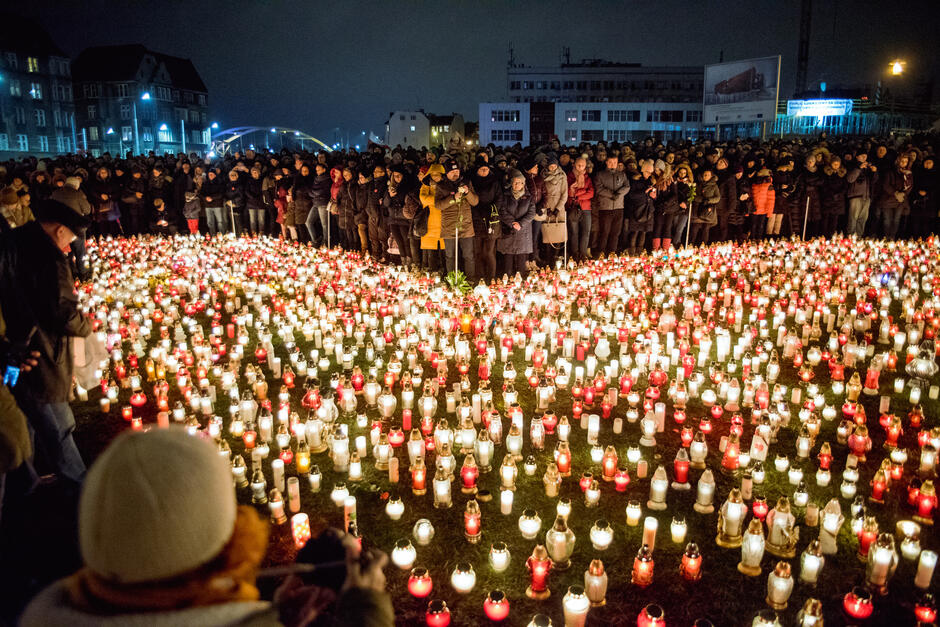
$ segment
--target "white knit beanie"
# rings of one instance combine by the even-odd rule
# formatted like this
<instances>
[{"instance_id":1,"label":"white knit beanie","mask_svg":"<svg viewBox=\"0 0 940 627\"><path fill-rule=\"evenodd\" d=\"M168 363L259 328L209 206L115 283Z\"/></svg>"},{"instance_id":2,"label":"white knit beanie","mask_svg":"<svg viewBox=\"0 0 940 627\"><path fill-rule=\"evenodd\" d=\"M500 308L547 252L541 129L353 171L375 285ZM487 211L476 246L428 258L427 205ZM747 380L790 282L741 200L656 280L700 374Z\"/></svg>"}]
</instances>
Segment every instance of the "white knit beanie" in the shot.
<instances>
[{"instance_id":1,"label":"white knit beanie","mask_svg":"<svg viewBox=\"0 0 940 627\"><path fill-rule=\"evenodd\" d=\"M216 557L232 536L236 514L236 502L232 474L227 463L208 442L189 434L181 427L143 432L128 432L118 437L97 460L88 473L79 504L79 541L85 564L96 573L119 583L134 583L162 580L188 572Z\"/></svg>"}]
</instances>

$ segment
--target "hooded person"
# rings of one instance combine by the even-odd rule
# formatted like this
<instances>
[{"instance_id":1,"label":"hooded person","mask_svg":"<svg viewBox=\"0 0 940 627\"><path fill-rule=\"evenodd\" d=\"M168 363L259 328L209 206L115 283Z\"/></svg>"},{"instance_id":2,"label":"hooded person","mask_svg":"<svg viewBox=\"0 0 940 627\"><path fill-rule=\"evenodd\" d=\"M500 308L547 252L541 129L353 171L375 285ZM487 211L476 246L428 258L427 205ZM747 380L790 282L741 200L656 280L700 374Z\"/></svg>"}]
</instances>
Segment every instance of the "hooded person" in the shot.
<instances>
[{"instance_id":1,"label":"hooded person","mask_svg":"<svg viewBox=\"0 0 940 627\"><path fill-rule=\"evenodd\" d=\"M497 250L503 255L504 265L504 273L511 277L518 273L527 274L526 260L532 251L532 241L531 230L535 215L535 207L526 185L526 175L518 170L512 169L509 175L509 186L502 194L499 204L499 218L501 226L501 234L497 244Z\"/></svg>"},{"instance_id":2,"label":"hooded person","mask_svg":"<svg viewBox=\"0 0 940 627\"><path fill-rule=\"evenodd\" d=\"M314 613L321 613L335 599L331 590L308 587L299 590L297 580L286 582L275 594L274 604L261 600L255 580L266 551L269 533L268 525L251 506L237 506L230 467L210 443L176 426L144 432L127 431L114 440L91 468L79 501L78 536L84 566L77 573L58 581L39 593L24 611L20 624L27 627L46 625L96 626L255 625L297 624L296 609L298 599L309 602ZM348 577L334 612L334 624L392 625L394 615L387 594L379 590L378 580L362 588L363 572L358 572L357 582ZM381 553L365 569L380 579L373 571L385 562Z\"/></svg>"}]
</instances>

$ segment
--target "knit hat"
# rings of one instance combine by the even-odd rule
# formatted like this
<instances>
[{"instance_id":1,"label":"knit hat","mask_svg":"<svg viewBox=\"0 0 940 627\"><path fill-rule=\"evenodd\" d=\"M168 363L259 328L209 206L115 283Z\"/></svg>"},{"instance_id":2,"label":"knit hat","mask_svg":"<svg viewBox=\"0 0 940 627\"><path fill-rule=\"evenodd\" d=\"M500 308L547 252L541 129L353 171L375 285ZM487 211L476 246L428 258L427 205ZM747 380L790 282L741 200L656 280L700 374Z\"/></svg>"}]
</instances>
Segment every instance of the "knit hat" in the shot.
<instances>
[{"instance_id":1,"label":"knit hat","mask_svg":"<svg viewBox=\"0 0 940 627\"><path fill-rule=\"evenodd\" d=\"M509 172L509 179L510 181L517 178L525 180L525 176L520 170L516 169L511 169Z\"/></svg>"},{"instance_id":2,"label":"knit hat","mask_svg":"<svg viewBox=\"0 0 940 627\"><path fill-rule=\"evenodd\" d=\"M162 580L188 572L206 563L218 555L232 536L236 515L236 503L231 472L227 463L207 441L174 427L143 432L126 432L114 440L88 472L79 505L79 543L85 563L95 573L123 584Z\"/></svg>"},{"instance_id":3,"label":"knit hat","mask_svg":"<svg viewBox=\"0 0 940 627\"><path fill-rule=\"evenodd\" d=\"M661 159L657 159L654 164L654 170L662 172L666 170L666 162Z\"/></svg>"},{"instance_id":4,"label":"knit hat","mask_svg":"<svg viewBox=\"0 0 940 627\"><path fill-rule=\"evenodd\" d=\"M453 159L449 159L443 163L443 167L446 174L452 171L460 169L459 164Z\"/></svg>"},{"instance_id":5,"label":"knit hat","mask_svg":"<svg viewBox=\"0 0 940 627\"><path fill-rule=\"evenodd\" d=\"M79 176L71 176L66 178L66 185L74 189L78 190L81 184L82 180Z\"/></svg>"}]
</instances>

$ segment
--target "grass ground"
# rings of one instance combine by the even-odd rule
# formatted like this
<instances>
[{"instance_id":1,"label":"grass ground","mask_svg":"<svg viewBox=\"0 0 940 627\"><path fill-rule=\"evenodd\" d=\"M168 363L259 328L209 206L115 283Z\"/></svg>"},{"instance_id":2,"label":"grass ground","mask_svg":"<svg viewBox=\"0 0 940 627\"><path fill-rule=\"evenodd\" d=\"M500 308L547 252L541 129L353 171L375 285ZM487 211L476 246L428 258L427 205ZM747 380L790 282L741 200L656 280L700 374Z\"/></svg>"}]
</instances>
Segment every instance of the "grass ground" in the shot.
<instances>
[{"instance_id":1,"label":"grass ground","mask_svg":"<svg viewBox=\"0 0 940 627\"><path fill-rule=\"evenodd\" d=\"M363 460L364 480L349 487L358 500L358 526L365 543L389 552L398 538L411 538L411 528L419 518L430 518L437 533L429 547L418 547L416 566L428 567L435 586L430 598L445 599L453 615L453 625L481 625L487 622L481 608L487 591L498 588L506 592L512 606L507 625L526 625L534 613L548 614L556 625L563 624L562 598L568 586L582 584L585 571L593 558L603 559L609 578L606 607L590 609L587 625L636 625L636 616L648 602L664 607L668 625L690 625L697 618L709 617L716 626L749 625L755 613L764 608L768 573L777 559L765 553L760 577L744 577L737 569L740 549L722 549L714 543L718 514L701 515L692 510L700 470L691 472L692 491L680 492L669 489L667 511L648 513L649 478L660 462L672 479L672 462L680 445L677 425L671 420L672 404L667 401L666 432L657 435L657 447L643 449L650 476L642 480L630 464L631 482L625 494L603 481L599 507L587 509L577 482L581 472L600 470L591 463L585 432L574 423L571 436L572 476L562 483L560 495L570 498L574 506L569 525L578 538L569 570L550 574L551 598L535 602L524 595L529 580L524 563L537 542L524 540L516 526L523 507L538 510L543 522L539 543L554 519L556 499L545 497L542 476L558 437L549 435L543 451L533 451L526 433L523 455L534 454L539 465L535 476L526 476L520 464L513 515L499 514L498 472L480 475L479 485L498 497L482 505L482 539L477 545L463 539L463 511L467 499L454 482L454 507L445 510L433 509L431 489L423 496L414 496L410 489L406 451L396 453L402 460L402 482L391 485L385 472L375 470L371 458ZM864 583L865 565L856 557L857 541L850 530L849 500L840 500L846 517L839 539L839 554L828 556L820 580L814 589L796 582L788 607L780 613L781 624L792 625L805 600L811 596L822 600L827 625L842 625L841 598L853 585ZM836 441L837 420L824 422L810 461L803 464L811 501L822 506L838 492L847 449ZM90 463L116 434L129 427L116 410L102 416L95 390L88 402L74 404L78 425L75 439ZM913 624L912 607L920 592L912 586L915 564L901 560L887 595L875 599L875 613L868 624ZM642 526L626 526L625 505L632 498L644 503L644 515L653 515L660 521L655 551L655 576L652 586L641 588L630 583L633 560L641 542ZM328 491L335 480L347 479L334 473L327 453L312 456L323 473L323 491L312 494L306 481L301 482L302 510L310 514L315 529L342 525L343 512L331 503ZM795 457L796 415L770 450L765 483L754 487L772 506L780 495L793 496L785 473L776 472L771 461L777 453ZM696 583L685 582L677 572L684 544L672 544L668 527L673 516L681 513L688 525L687 541L697 542L704 559L704 577ZM423 624L427 600L416 600L406 592L407 572L390 567L386 571L399 625ZM890 491L884 504L867 504L883 530L893 530L896 519L910 518L903 488L917 464L918 453L912 453L901 484ZM884 433L877 425L878 396L862 396L874 442L869 461L861 467L859 494L869 494L868 484L884 455ZM708 438L708 464L716 472L716 511L732 487L740 485L740 476L718 473L720 436L727 434L729 413ZM267 564L291 563L295 556L289 525L273 526ZM622 462L628 446L639 443L639 423L625 423L623 433L614 435L611 420L602 421L601 445L614 444ZM45 581L75 565L75 551L65 550L31 566L33 581ZM448 577L458 561L470 561L477 574L476 588L464 597L453 590ZM816 454L822 441L833 445L833 483L827 489L816 486ZM601 517L612 523L616 539L607 551L597 552L590 546L589 529ZM510 568L502 574L493 573L486 558L492 542L506 541L512 555ZM516 382L527 425L534 412L534 395L521 375L525 367L518 347L514 358L519 377ZM806 527L803 508L794 508L800 527L797 557L790 560L795 579L799 573L799 553L816 537L819 529ZM401 495L406 513L397 523L383 513L386 493ZM843 401L830 393L825 362L814 369L817 381L837 408ZM554 407L558 415L572 415L569 391L559 391ZM937 425L938 402L923 399L928 428ZM791 364L781 363L780 383L794 386L797 375ZM699 400L691 400L687 412L693 425L706 413ZM905 427L902 446L915 451L917 430ZM909 405L905 397L892 398L892 411L906 417ZM921 540L925 548L937 548L936 535L927 528ZM155 411L151 402L141 412L148 426L155 424ZM228 438L234 453L244 453L242 441ZM473 390L478 385L475 360L469 372ZM251 503L247 487L238 491L239 502ZM367 433L350 423L350 440ZM612 415L623 417L627 404L622 399ZM750 442L753 427L745 424L743 446ZM299 409L300 387L293 391L290 402ZM64 523L64 547L75 530ZM500 394L493 395L507 427ZM271 396L275 396L280 383L270 378ZM889 394L887 374L882 376L882 393ZM495 464L502 460L504 447L496 447ZM491 382L502 385L499 367ZM300 338L300 348L306 352L312 346ZM356 362L365 369L369 366L360 355ZM443 395L438 416L443 416Z\"/></svg>"}]
</instances>

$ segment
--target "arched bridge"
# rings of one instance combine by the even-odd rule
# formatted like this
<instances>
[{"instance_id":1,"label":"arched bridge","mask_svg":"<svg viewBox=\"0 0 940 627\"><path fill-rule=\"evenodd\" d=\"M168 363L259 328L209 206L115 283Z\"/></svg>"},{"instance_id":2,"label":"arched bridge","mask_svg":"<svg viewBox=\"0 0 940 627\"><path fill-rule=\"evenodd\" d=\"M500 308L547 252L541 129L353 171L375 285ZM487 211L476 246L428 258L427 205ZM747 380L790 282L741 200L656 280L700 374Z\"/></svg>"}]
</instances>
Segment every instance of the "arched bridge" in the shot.
<instances>
[{"instance_id":1,"label":"arched bridge","mask_svg":"<svg viewBox=\"0 0 940 627\"><path fill-rule=\"evenodd\" d=\"M231 151L243 151L250 148L258 150L267 149L278 151L285 147L305 150L322 148L329 151L334 150L319 139L297 129L276 126L272 127L240 126L217 131L212 134L211 139L212 152L218 156L224 156Z\"/></svg>"}]
</instances>

